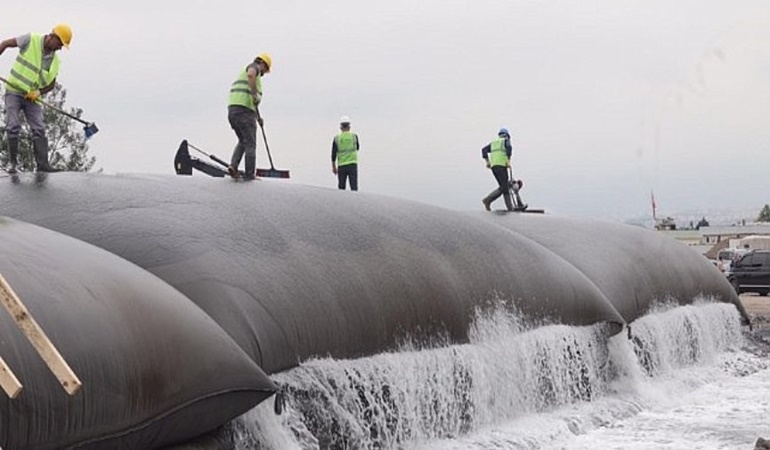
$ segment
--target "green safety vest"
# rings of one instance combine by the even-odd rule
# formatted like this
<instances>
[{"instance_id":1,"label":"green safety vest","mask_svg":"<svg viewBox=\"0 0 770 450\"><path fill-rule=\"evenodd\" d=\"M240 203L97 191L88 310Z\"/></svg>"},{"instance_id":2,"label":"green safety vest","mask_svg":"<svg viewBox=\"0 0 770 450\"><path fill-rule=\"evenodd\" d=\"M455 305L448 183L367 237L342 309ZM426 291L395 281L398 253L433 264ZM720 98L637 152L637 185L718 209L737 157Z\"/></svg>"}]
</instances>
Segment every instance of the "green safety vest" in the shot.
<instances>
[{"instance_id":1,"label":"green safety vest","mask_svg":"<svg viewBox=\"0 0 770 450\"><path fill-rule=\"evenodd\" d=\"M508 159L505 143L506 140L503 138L498 138L491 142L490 147L489 161L491 167L500 166L506 166Z\"/></svg>"},{"instance_id":2,"label":"green safety vest","mask_svg":"<svg viewBox=\"0 0 770 450\"><path fill-rule=\"evenodd\" d=\"M58 56L54 53L49 70L43 70L43 44L44 36L37 34L31 34L29 44L24 51L19 53L10 72L8 89L16 93L22 94L43 88L51 84L55 79L59 71L60 63Z\"/></svg>"},{"instance_id":3,"label":"green safety vest","mask_svg":"<svg viewBox=\"0 0 770 450\"><path fill-rule=\"evenodd\" d=\"M246 107L256 112L256 106L252 97L248 82L247 68L244 68L237 79L231 84L228 106L237 105ZM257 94L257 105L261 100L262 94L261 77L257 76L255 81Z\"/></svg>"},{"instance_id":4,"label":"green safety vest","mask_svg":"<svg viewBox=\"0 0 770 450\"><path fill-rule=\"evenodd\" d=\"M354 164L357 164L357 147L356 149L357 138L355 134L349 131L343 131L335 137L335 141L337 148L337 165L342 166Z\"/></svg>"}]
</instances>

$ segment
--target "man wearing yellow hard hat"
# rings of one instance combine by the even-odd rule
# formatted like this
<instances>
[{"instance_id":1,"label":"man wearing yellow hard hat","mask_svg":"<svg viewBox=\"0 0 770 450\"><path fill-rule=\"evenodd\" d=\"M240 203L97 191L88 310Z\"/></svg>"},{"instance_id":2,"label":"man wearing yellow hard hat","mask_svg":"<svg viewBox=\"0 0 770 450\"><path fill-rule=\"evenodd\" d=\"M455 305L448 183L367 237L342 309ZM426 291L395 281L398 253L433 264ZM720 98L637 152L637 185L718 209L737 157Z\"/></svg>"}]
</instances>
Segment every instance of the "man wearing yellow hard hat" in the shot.
<instances>
[{"instance_id":1,"label":"man wearing yellow hard hat","mask_svg":"<svg viewBox=\"0 0 770 450\"><path fill-rule=\"evenodd\" d=\"M6 83L5 105L6 113L6 130L10 164L9 173L15 173L17 168L19 147L19 136L21 129L21 117L22 111L33 134L34 154L38 171L45 172L55 171L50 165L48 159L48 144L45 132L42 107L37 101L40 97L54 88L60 65L56 52L63 47L69 47L72 37L72 30L67 24L58 24L46 35L30 33L0 41L0 56L8 48L19 48L19 53L12 67Z\"/></svg>"},{"instance_id":2,"label":"man wearing yellow hard hat","mask_svg":"<svg viewBox=\"0 0 770 450\"><path fill-rule=\"evenodd\" d=\"M261 77L270 72L272 65L272 60L269 54L262 53L240 71L237 79L231 84L228 105L228 120L238 139L232 155L228 172L234 179L239 177L238 169L241 159L245 157L245 179L252 180L256 178L256 145L257 123L261 126L263 121L257 108L263 96Z\"/></svg>"}]
</instances>

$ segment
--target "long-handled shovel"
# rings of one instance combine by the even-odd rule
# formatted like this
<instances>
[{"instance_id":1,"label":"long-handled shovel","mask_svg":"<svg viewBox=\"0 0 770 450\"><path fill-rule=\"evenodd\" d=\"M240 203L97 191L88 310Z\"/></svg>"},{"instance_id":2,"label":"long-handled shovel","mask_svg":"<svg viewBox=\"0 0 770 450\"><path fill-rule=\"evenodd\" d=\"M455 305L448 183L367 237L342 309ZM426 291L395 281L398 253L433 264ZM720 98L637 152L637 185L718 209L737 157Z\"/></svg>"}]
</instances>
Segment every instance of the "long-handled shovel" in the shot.
<instances>
[{"instance_id":1,"label":"long-handled shovel","mask_svg":"<svg viewBox=\"0 0 770 450\"><path fill-rule=\"evenodd\" d=\"M187 146L198 152L202 154L207 156L214 161L227 168L229 167L229 163L228 163L223 160L212 154L210 154L200 149L193 145L188 142Z\"/></svg>"},{"instance_id":2,"label":"long-handled shovel","mask_svg":"<svg viewBox=\"0 0 770 450\"><path fill-rule=\"evenodd\" d=\"M43 101L38 99L37 102L44 106L53 110L68 117L85 125L84 130L86 139L90 138L99 131L95 123L86 121L72 114L71 114ZM0 81L4 82L8 85L20 91L23 90L16 86L8 80L0 76Z\"/></svg>"},{"instance_id":3,"label":"long-handled shovel","mask_svg":"<svg viewBox=\"0 0 770 450\"><path fill-rule=\"evenodd\" d=\"M229 173L229 164L223 160L212 154L210 154L191 144L185 139L181 143L174 160L175 170L178 175L191 175L194 168L208 175L215 177L223 177ZM190 157L189 150L190 148L208 157L225 168L221 169L211 164L200 159ZM238 175L232 178L240 178L246 175L242 172L238 172Z\"/></svg>"}]
</instances>

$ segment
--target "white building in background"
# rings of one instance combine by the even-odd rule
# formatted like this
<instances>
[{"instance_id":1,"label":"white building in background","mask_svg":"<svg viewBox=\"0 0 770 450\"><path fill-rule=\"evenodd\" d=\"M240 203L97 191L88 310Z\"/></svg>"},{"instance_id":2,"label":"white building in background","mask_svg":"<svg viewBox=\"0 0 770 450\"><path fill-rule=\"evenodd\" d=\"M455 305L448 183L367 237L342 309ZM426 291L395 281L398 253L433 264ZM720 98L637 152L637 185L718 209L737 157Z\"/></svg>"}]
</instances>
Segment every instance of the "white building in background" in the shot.
<instances>
[{"instance_id":1,"label":"white building in background","mask_svg":"<svg viewBox=\"0 0 770 450\"><path fill-rule=\"evenodd\" d=\"M728 226L704 227L699 228L702 235L702 244L707 245L714 245L723 241L738 240L751 236L766 237L770 237L770 223L756 223L752 224ZM736 248L729 241L726 247Z\"/></svg>"},{"instance_id":2,"label":"white building in background","mask_svg":"<svg viewBox=\"0 0 770 450\"><path fill-rule=\"evenodd\" d=\"M725 249L770 249L770 224L757 223L753 224L728 226L704 226L699 229L670 229L658 228L658 232L671 238L687 246L710 259L715 259L718 252Z\"/></svg>"},{"instance_id":3,"label":"white building in background","mask_svg":"<svg viewBox=\"0 0 770 450\"><path fill-rule=\"evenodd\" d=\"M711 227L701 227L702 239L703 243L712 247L703 254L710 259L717 259L720 251L731 249L765 249L770 239L770 224L760 223L752 223L754 224Z\"/></svg>"}]
</instances>

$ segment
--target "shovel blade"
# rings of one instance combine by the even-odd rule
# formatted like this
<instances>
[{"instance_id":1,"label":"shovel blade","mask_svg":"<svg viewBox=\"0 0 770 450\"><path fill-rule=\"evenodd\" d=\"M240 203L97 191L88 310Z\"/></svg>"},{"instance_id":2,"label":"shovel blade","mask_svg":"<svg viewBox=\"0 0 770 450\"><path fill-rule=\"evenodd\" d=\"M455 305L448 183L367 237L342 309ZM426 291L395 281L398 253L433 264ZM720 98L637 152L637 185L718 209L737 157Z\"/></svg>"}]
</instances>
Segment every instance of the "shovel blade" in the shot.
<instances>
[{"instance_id":1,"label":"shovel blade","mask_svg":"<svg viewBox=\"0 0 770 450\"><path fill-rule=\"evenodd\" d=\"M256 168L256 174L258 177L269 178L281 178L286 179L290 178L290 174L288 170L280 170L272 168L266 169Z\"/></svg>"},{"instance_id":2,"label":"shovel blade","mask_svg":"<svg viewBox=\"0 0 770 450\"><path fill-rule=\"evenodd\" d=\"M84 127L85 135L86 139L89 139L99 131L97 126L93 123L89 123Z\"/></svg>"}]
</instances>

